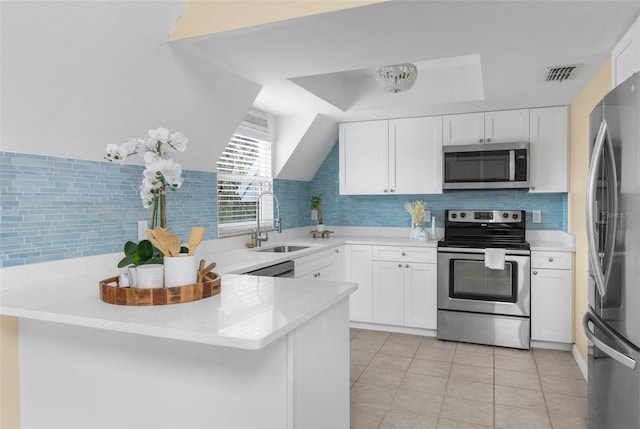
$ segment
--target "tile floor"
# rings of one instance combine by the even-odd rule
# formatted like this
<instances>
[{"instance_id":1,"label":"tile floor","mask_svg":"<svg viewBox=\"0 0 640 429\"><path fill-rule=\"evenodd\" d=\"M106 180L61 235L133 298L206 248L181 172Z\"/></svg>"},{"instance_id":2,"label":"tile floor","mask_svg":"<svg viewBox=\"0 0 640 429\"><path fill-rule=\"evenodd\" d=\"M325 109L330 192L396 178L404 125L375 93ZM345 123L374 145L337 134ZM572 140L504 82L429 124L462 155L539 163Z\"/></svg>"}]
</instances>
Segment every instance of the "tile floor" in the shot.
<instances>
[{"instance_id":1,"label":"tile floor","mask_svg":"<svg viewBox=\"0 0 640 429\"><path fill-rule=\"evenodd\" d=\"M520 350L462 343L440 341L431 337L367 330L351 329L351 428L531 428L575 429L588 428L587 399L587 385L570 352L543 349Z\"/></svg>"}]
</instances>

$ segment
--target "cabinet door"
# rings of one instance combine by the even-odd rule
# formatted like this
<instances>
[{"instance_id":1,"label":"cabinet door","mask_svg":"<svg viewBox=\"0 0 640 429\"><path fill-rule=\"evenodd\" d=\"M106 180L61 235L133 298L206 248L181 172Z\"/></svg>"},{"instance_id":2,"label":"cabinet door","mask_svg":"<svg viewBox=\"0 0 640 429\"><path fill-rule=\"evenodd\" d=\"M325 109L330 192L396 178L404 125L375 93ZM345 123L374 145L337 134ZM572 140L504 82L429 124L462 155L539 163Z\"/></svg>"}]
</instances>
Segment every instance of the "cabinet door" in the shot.
<instances>
[{"instance_id":1,"label":"cabinet door","mask_svg":"<svg viewBox=\"0 0 640 429\"><path fill-rule=\"evenodd\" d=\"M500 143L529 141L529 109L519 109L515 110L486 112L484 117L485 123L485 143Z\"/></svg>"},{"instance_id":2,"label":"cabinet door","mask_svg":"<svg viewBox=\"0 0 640 429\"><path fill-rule=\"evenodd\" d=\"M403 264L397 262L373 261L373 322L380 323L398 325L403 325L404 321L404 271Z\"/></svg>"},{"instance_id":3,"label":"cabinet door","mask_svg":"<svg viewBox=\"0 0 640 429\"><path fill-rule=\"evenodd\" d=\"M334 255L333 273L332 278L335 281L345 281L345 263L344 246L340 246L333 249Z\"/></svg>"},{"instance_id":4,"label":"cabinet door","mask_svg":"<svg viewBox=\"0 0 640 429\"><path fill-rule=\"evenodd\" d=\"M533 268L531 278L531 339L535 340L568 343L572 343L572 327L573 317L572 294L572 270L564 270L540 269Z\"/></svg>"},{"instance_id":5,"label":"cabinet door","mask_svg":"<svg viewBox=\"0 0 640 429\"><path fill-rule=\"evenodd\" d=\"M475 144L484 142L484 128L485 124L484 117L484 112L476 113L449 115L443 116L443 145L448 145Z\"/></svg>"},{"instance_id":6,"label":"cabinet door","mask_svg":"<svg viewBox=\"0 0 640 429\"><path fill-rule=\"evenodd\" d=\"M404 325L407 326L431 329L437 329L437 264L413 263L409 263L404 266L405 291L404 302Z\"/></svg>"},{"instance_id":7,"label":"cabinet door","mask_svg":"<svg viewBox=\"0 0 640 429\"><path fill-rule=\"evenodd\" d=\"M390 120L389 125L389 187L391 192L406 194L433 194L442 193L442 116Z\"/></svg>"},{"instance_id":8,"label":"cabinet door","mask_svg":"<svg viewBox=\"0 0 640 429\"><path fill-rule=\"evenodd\" d=\"M530 110L531 131L530 136L530 192L569 192L569 110L565 105L560 107L538 108Z\"/></svg>"},{"instance_id":9,"label":"cabinet door","mask_svg":"<svg viewBox=\"0 0 640 429\"><path fill-rule=\"evenodd\" d=\"M640 71L640 16L616 45L612 51L611 55L612 61L612 86L615 87L627 79L633 74Z\"/></svg>"},{"instance_id":10,"label":"cabinet door","mask_svg":"<svg viewBox=\"0 0 640 429\"><path fill-rule=\"evenodd\" d=\"M340 194L382 194L389 191L388 180L388 120L378 121L344 123L339 125L339 170Z\"/></svg>"},{"instance_id":11,"label":"cabinet door","mask_svg":"<svg viewBox=\"0 0 640 429\"><path fill-rule=\"evenodd\" d=\"M362 322L372 322L372 246L362 245L345 245L344 249L345 255L345 281L358 283L358 289L350 295L350 320Z\"/></svg>"}]
</instances>

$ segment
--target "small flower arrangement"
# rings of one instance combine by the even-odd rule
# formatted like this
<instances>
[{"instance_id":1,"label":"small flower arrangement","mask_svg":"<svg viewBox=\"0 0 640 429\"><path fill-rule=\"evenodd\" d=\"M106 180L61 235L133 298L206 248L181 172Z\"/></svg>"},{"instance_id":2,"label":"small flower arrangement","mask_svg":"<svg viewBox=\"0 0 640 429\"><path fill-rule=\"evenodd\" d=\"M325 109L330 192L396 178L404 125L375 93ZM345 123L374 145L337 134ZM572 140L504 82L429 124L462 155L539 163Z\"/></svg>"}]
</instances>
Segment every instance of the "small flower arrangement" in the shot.
<instances>
[{"instance_id":1,"label":"small flower arrangement","mask_svg":"<svg viewBox=\"0 0 640 429\"><path fill-rule=\"evenodd\" d=\"M154 207L149 228L153 229L157 226L166 228L166 189L174 191L181 187L183 180L181 176L182 172L181 166L172 159L174 152L185 152L188 139L180 132L171 132L165 128L149 129L148 138L144 139L132 139L122 145L112 144L107 145L105 159L111 162L117 161L123 164L128 157L137 154L141 155L146 165L140 187L140 195L144 207Z\"/></svg>"},{"instance_id":2,"label":"small flower arrangement","mask_svg":"<svg viewBox=\"0 0 640 429\"><path fill-rule=\"evenodd\" d=\"M427 206L426 202L420 201L416 201L414 202L406 202L404 206L406 211L411 215L412 221L414 225L422 225L423 220L425 212Z\"/></svg>"}]
</instances>

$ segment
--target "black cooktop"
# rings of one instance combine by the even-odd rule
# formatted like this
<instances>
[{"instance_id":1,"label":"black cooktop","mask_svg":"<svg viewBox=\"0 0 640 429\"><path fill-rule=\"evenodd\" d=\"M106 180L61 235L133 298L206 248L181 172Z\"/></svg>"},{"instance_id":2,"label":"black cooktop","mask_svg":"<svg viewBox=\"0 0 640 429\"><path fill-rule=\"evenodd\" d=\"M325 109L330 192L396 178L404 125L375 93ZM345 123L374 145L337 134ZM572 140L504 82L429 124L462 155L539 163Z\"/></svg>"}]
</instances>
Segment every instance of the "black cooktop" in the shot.
<instances>
[{"instance_id":1,"label":"black cooktop","mask_svg":"<svg viewBox=\"0 0 640 429\"><path fill-rule=\"evenodd\" d=\"M438 242L438 247L475 248L500 248L530 250L530 244L525 240L526 226L526 212L522 210L445 210L445 231L444 238Z\"/></svg>"}]
</instances>

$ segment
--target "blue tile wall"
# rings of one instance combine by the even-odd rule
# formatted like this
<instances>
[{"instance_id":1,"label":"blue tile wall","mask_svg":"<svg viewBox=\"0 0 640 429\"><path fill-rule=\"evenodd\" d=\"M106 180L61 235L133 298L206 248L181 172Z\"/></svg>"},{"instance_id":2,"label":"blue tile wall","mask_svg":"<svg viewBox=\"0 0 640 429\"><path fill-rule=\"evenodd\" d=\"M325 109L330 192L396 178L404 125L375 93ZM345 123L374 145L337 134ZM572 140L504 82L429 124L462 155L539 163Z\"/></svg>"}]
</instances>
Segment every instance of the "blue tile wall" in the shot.
<instances>
[{"instance_id":1,"label":"blue tile wall","mask_svg":"<svg viewBox=\"0 0 640 429\"><path fill-rule=\"evenodd\" d=\"M436 218L436 227L443 227L444 209L515 209L527 211L527 228L539 230L558 230L567 231L568 215L568 198L566 193L537 194L519 190L469 191L448 191L443 194L423 195L344 196L339 196L338 147L336 143L311 182L311 194L322 193L324 222L328 225L343 226L356 226L409 227L410 218L403 208L406 201L422 200L427 202L428 208ZM532 224L531 210L542 210L542 223Z\"/></svg>"},{"instance_id":2,"label":"blue tile wall","mask_svg":"<svg viewBox=\"0 0 640 429\"><path fill-rule=\"evenodd\" d=\"M4 267L93 255L120 252L126 240L137 240L137 221L150 219L151 209L142 208L138 187L142 178L143 167L113 163L6 152L0 151L0 266ZM191 227L197 225L207 227L206 240L217 238L216 173L183 170L184 183L180 189L167 195L167 215L169 228L186 241ZM309 182L282 180L274 180L274 189L281 202L283 229L310 225L309 194Z\"/></svg>"},{"instance_id":3,"label":"blue tile wall","mask_svg":"<svg viewBox=\"0 0 640 429\"><path fill-rule=\"evenodd\" d=\"M310 182L278 179L274 179L273 184L273 189L280 202L280 214L282 221L282 228L287 229L301 227L310 225Z\"/></svg>"}]
</instances>

